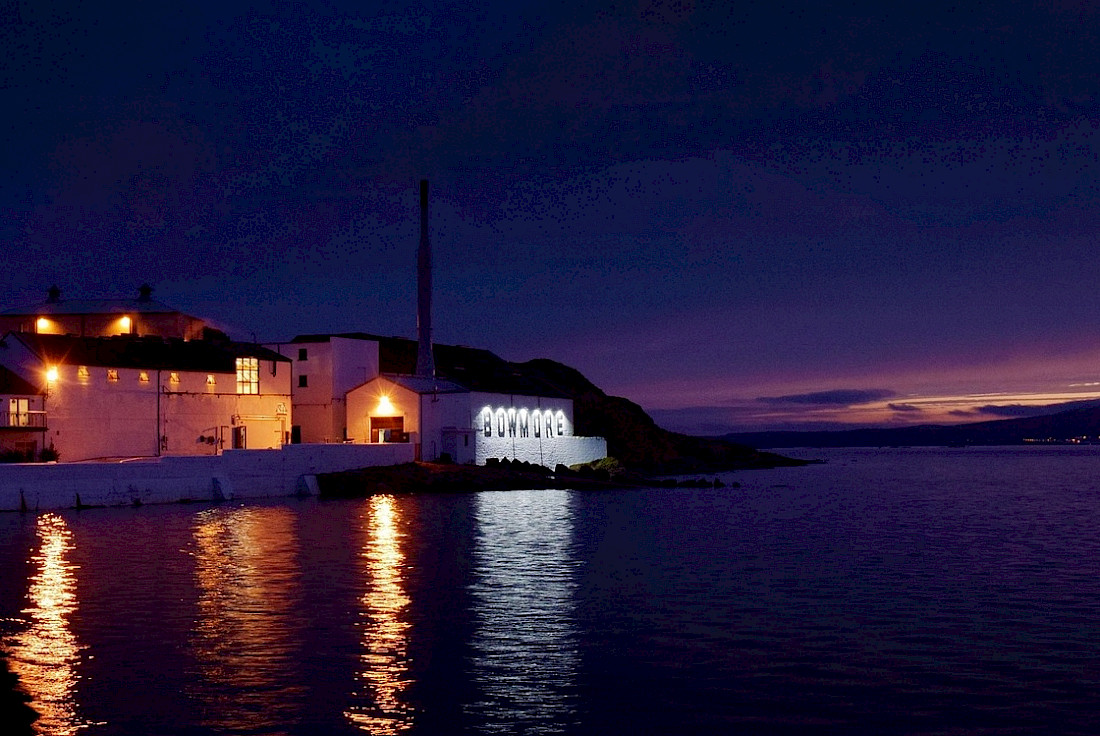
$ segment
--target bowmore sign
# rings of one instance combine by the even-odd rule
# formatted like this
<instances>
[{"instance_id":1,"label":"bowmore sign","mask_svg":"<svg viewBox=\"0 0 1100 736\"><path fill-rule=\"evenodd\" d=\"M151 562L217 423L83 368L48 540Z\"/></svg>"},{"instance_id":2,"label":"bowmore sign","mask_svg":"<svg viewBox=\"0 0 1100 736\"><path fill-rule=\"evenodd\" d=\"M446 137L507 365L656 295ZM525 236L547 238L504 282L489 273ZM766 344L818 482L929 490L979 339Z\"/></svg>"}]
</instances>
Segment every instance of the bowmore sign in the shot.
<instances>
[{"instance_id":1,"label":"bowmore sign","mask_svg":"<svg viewBox=\"0 0 1100 736\"><path fill-rule=\"evenodd\" d=\"M480 428L484 437L521 437L549 438L566 436L567 428L567 419L563 410L535 409L534 410L499 407L495 409L486 405L482 410L480 416Z\"/></svg>"}]
</instances>

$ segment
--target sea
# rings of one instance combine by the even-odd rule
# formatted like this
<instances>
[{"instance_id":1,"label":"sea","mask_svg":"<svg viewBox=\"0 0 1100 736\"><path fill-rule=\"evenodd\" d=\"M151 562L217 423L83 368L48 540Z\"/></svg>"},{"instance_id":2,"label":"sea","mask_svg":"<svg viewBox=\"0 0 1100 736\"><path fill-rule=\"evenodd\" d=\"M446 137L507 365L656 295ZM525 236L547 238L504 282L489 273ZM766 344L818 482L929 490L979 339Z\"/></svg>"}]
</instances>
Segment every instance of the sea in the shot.
<instances>
[{"instance_id":1,"label":"sea","mask_svg":"<svg viewBox=\"0 0 1100 736\"><path fill-rule=\"evenodd\" d=\"M823 462L800 467L721 474L725 487L591 491L543 490L161 506L0 515L0 643L41 715L37 728L44 734L844 734L1093 734L1100 732L1100 446L1037 446L1004 448L797 449L786 453Z\"/></svg>"}]
</instances>

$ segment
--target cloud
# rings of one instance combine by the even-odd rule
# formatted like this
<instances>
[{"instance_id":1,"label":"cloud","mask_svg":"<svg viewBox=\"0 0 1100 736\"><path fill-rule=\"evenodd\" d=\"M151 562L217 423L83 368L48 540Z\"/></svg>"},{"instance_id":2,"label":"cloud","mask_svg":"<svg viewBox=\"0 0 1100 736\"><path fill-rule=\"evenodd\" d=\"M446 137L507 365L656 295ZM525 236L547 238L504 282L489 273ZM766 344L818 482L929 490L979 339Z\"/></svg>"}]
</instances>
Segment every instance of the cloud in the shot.
<instances>
[{"instance_id":1,"label":"cloud","mask_svg":"<svg viewBox=\"0 0 1100 736\"><path fill-rule=\"evenodd\" d=\"M827 391L771 397L758 397L758 401L769 404L776 405L792 404L797 405L842 406L850 406L878 401L895 396L896 392L885 389L840 389Z\"/></svg>"},{"instance_id":2,"label":"cloud","mask_svg":"<svg viewBox=\"0 0 1100 736\"><path fill-rule=\"evenodd\" d=\"M976 416L976 412L971 411L967 410L952 410L947 413L952 416L963 417L972 417Z\"/></svg>"},{"instance_id":3,"label":"cloud","mask_svg":"<svg viewBox=\"0 0 1100 736\"><path fill-rule=\"evenodd\" d=\"M889 403L888 408L895 412L910 413L918 413L923 411L921 408L912 404L898 403Z\"/></svg>"},{"instance_id":4,"label":"cloud","mask_svg":"<svg viewBox=\"0 0 1100 736\"><path fill-rule=\"evenodd\" d=\"M1037 406L1030 406L1019 404L1011 404L1009 405L986 405L974 408L973 413L1001 417L1009 417L1014 418L1031 416L1048 413L1051 407Z\"/></svg>"}]
</instances>

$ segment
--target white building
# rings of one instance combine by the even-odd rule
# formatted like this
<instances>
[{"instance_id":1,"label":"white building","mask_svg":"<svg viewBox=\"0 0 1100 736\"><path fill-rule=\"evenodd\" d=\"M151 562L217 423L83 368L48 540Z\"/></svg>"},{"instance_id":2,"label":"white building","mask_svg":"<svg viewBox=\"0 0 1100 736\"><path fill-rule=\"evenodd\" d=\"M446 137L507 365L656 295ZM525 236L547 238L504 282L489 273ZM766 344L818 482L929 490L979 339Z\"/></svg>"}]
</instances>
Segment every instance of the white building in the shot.
<instances>
[{"instance_id":1,"label":"white building","mask_svg":"<svg viewBox=\"0 0 1100 736\"><path fill-rule=\"evenodd\" d=\"M54 448L62 461L125 457L215 454L223 448L278 448L288 441L292 417L290 360L257 345L209 340L185 340L135 336L95 337L9 332L0 341L0 365L34 388L42 414L35 415L28 402L28 421L41 422L41 447Z\"/></svg>"},{"instance_id":2,"label":"white building","mask_svg":"<svg viewBox=\"0 0 1100 736\"><path fill-rule=\"evenodd\" d=\"M591 461L607 456L604 439L574 436L573 401L558 390L489 351L460 346L434 345L437 377L415 376L419 344L412 340L361 333L345 333L333 335L308 335L267 347L293 360L294 379L292 385L295 422L291 437L302 442L347 442L360 443L405 442L415 445L417 458L431 461L446 456L457 462L483 464L492 457L524 460L551 467Z\"/></svg>"}]
</instances>

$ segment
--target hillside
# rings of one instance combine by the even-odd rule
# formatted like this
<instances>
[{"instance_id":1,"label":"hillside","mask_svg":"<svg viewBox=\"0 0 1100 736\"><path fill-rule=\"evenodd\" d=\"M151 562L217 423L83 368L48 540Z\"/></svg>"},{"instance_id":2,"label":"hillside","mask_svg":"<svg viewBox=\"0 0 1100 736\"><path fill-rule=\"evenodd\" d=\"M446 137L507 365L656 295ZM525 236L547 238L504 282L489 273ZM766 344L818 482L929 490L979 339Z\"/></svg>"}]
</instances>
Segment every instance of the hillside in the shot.
<instances>
[{"instance_id":1,"label":"hillside","mask_svg":"<svg viewBox=\"0 0 1100 736\"><path fill-rule=\"evenodd\" d=\"M1021 418L996 420L958 425L925 425L901 428L878 428L836 431L804 432L771 432L731 433L722 437L727 441L749 443L755 446L773 448L798 447L922 446L943 445L1009 445L1037 441L1065 441L1079 437L1090 437L1095 440L1100 433L1100 406L1083 406L1051 414Z\"/></svg>"},{"instance_id":2,"label":"hillside","mask_svg":"<svg viewBox=\"0 0 1100 736\"><path fill-rule=\"evenodd\" d=\"M519 373L547 384L574 401L575 433L584 436L601 436L607 438L608 454L630 468L652 473L686 473L728 469L773 467L804 464L772 453L760 452L745 445L719 438L698 438L661 429L640 406L624 398L607 395L575 369L548 359L538 359L513 365Z\"/></svg>"}]
</instances>

